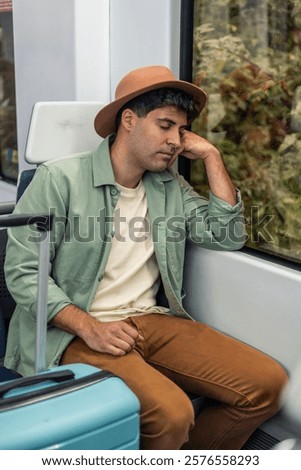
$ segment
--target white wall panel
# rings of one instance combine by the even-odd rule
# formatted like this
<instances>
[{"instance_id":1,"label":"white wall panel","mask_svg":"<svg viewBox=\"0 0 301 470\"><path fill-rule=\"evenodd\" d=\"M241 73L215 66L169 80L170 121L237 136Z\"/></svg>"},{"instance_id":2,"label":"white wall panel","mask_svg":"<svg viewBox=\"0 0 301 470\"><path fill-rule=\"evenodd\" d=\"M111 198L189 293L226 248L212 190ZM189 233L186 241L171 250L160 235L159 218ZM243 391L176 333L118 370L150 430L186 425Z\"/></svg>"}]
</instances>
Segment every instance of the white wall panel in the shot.
<instances>
[{"instance_id":1,"label":"white wall panel","mask_svg":"<svg viewBox=\"0 0 301 470\"><path fill-rule=\"evenodd\" d=\"M36 101L109 101L109 77L109 0L90 0L86 3L82 0L14 0L13 10L17 106L19 161L20 170L28 165L24 162L24 151L32 107Z\"/></svg>"},{"instance_id":2,"label":"white wall panel","mask_svg":"<svg viewBox=\"0 0 301 470\"><path fill-rule=\"evenodd\" d=\"M301 281L300 272L296 270L240 252L218 252L202 249L189 244L187 252L185 279L185 289L187 294L185 305L197 320L202 321L265 352L275 358L291 372L301 360L301 322L300 301Z\"/></svg>"},{"instance_id":3,"label":"white wall panel","mask_svg":"<svg viewBox=\"0 0 301 470\"><path fill-rule=\"evenodd\" d=\"M16 85L17 109L18 141L20 168L26 166L23 159L26 138L32 107L36 101L47 100L73 100L75 95L75 78L74 74L75 66L74 39L74 0L53 0L49 1L41 0L14 0L13 11Z\"/></svg>"},{"instance_id":4,"label":"white wall panel","mask_svg":"<svg viewBox=\"0 0 301 470\"><path fill-rule=\"evenodd\" d=\"M107 102L110 98L110 81L109 26L110 3L109 0L75 0L75 39L74 43L75 59L75 88L76 100L81 101L94 101Z\"/></svg>"},{"instance_id":5,"label":"white wall panel","mask_svg":"<svg viewBox=\"0 0 301 470\"><path fill-rule=\"evenodd\" d=\"M124 1L116 0L111 0L110 27L111 84L112 93L111 94L113 99L115 88L121 77L129 71L137 67L155 64L163 64L170 67L178 76L179 66L180 18L180 0L128 0Z\"/></svg>"}]
</instances>

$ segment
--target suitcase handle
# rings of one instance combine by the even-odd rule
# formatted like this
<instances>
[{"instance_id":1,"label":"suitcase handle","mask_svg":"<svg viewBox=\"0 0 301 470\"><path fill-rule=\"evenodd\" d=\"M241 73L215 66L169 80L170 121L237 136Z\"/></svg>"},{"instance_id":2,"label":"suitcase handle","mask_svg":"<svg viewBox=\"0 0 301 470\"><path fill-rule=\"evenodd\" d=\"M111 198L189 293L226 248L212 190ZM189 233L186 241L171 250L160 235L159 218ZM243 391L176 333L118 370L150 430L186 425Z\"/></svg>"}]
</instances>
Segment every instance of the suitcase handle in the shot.
<instances>
[{"instance_id":1,"label":"suitcase handle","mask_svg":"<svg viewBox=\"0 0 301 470\"><path fill-rule=\"evenodd\" d=\"M53 381L59 383L69 380L74 379L74 374L71 370L63 370L41 374L42 375L36 376L26 377L14 380L0 386L0 399L8 392L17 388L21 388L26 386L35 385L47 381Z\"/></svg>"},{"instance_id":2,"label":"suitcase handle","mask_svg":"<svg viewBox=\"0 0 301 470\"><path fill-rule=\"evenodd\" d=\"M103 370L99 370L93 374L65 381L52 386L31 390L22 394L13 395L8 397L0 397L0 412L14 409L45 400L76 391L112 377L117 377L109 371ZM45 376L51 377L52 380L54 374L58 372L49 372L38 377L42 380L35 380L34 383L38 383L45 380ZM16 382L15 380L13 386L11 383L5 384L1 390L5 389L2 394L15 388ZM59 372L59 375L63 375L68 372L71 379L74 375L71 370L64 370ZM24 379L17 379L21 383L20 387L24 385ZM29 383L26 377L27 384ZM33 378L37 378L35 375Z\"/></svg>"},{"instance_id":3,"label":"suitcase handle","mask_svg":"<svg viewBox=\"0 0 301 470\"><path fill-rule=\"evenodd\" d=\"M39 373L46 370L46 354L45 350L46 346L47 303L48 283L46 282L48 274L49 255L50 243L50 231L52 227L54 215L53 211L49 211L48 213L24 214L13 214L2 216L0 216L0 227L16 227L26 225L36 224L36 226L41 235L39 242L39 272L37 288L37 312L36 335L35 362L35 372Z\"/></svg>"},{"instance_id":4,"label":"suitcase handle","mask_svg":"<svg viewBox=\"0 0 301 470\"><path fill-rule=\"evenodd\" d=\"M51 211L50 213L24 214L13 214L2 216L0 216L0 227L7 227L20 226L32 224L37 224L37 228L41 231L45 230L50 231L52 226L53 218L53 214Z\"/></svg>"}]
</instances>

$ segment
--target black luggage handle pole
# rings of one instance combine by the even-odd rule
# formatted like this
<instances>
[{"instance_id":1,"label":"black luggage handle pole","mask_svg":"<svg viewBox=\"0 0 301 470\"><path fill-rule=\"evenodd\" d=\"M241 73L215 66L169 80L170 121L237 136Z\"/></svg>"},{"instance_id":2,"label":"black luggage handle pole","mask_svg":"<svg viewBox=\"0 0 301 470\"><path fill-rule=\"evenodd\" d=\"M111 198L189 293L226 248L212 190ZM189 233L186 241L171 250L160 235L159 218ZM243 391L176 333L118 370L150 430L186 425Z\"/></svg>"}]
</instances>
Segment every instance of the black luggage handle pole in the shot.
<instances>
[{"instance_id":1,"label":"black luggage handle pole","mask_svg":"<svg viewBox=\"0 0 301 470\"><path fill-rule=\"evenodd\" d=\"M47 228L44 223L37 222L37 227L40 233L41 238L39 242L39 258L38 262L39 270L37 293L36 342L35 353L35 371L37 374L46 370L46 347L47 325L47 309L48 287L48 282L46 282L48 275L49 254L50 248L50 234L49 227Z\"/></svg>"},{"instance_id":2,"label":"black luggage handle pole","mask_svg":"<svg viewBox=\"0 0 301 470\"><path fill-rule=\"evenodd\" d=\"M6 228L7 227L13 227L26 225L37 224L41 227L41 230L47 230L47 231L51 230L52 223L53 219L53 213L49 213L25 214L18 214L0 215L0 227Z\"/></svg>"},{"instance_id":3,"label":"black luggage handle pole","mask_svg":"<svg viewBox=\"0 0 301 470\"><path fill-rule=\"evenodd\" d=\"M47 308L48 282L45 282L48 276L48 269L50 242L50 234L53 218L52 212L47 214L12 214L5 216L0 216L0 227L12 227L35 224L40 232L39 251L39 259L38 261L39 271L37 291L37 312L36 335L35 362L35 371L36 373L44 371L46 368L46 343L47 321Z\"/></svg>"}]
</instances>

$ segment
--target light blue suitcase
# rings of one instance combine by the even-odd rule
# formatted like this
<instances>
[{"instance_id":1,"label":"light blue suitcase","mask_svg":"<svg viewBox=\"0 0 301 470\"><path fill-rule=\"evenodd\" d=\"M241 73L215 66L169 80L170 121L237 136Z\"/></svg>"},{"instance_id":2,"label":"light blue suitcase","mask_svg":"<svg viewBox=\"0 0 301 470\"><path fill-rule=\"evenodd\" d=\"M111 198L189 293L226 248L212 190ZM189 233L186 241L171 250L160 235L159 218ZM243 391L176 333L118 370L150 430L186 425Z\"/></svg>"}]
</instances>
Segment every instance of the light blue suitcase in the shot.
<instances>
[{"instance_id":1,"label":"light blue suitcase","mask_svg":"<svg viewBox=\"0 0 301 470\"><path fill-rule=\"evenodd\" d=\"M108 372L86 364L77 364L62 366L45 371L46 316L48 263L49 257L49 237L41 236L40 248L37 308L36 374L30 377L11 380L0 385L0 450L20 449L37 450L37 449L92 450L139 449L139 417L140 405L138 399L121 379ZM0 217L0 226L16 226L28 223L38 223L44 232L50 230L51 220L50 215L26 216L13 216Z\"/></svg>"},{"instance_id":2,"label":"light blue suitcase","mask_svg":"<svg viewBox=\"0 0 301 470\"><path fill-rule=\"evenodd\" d=\"M28 378L13 380L0 385L0 449L60 449L71 450L78 449L87 450L104 449L108 450L119 449L139 449L139 403L136 397L121 379L107 372L85 364L75 364L71 366L62 366Z\"/></svg>"}]
</instances>

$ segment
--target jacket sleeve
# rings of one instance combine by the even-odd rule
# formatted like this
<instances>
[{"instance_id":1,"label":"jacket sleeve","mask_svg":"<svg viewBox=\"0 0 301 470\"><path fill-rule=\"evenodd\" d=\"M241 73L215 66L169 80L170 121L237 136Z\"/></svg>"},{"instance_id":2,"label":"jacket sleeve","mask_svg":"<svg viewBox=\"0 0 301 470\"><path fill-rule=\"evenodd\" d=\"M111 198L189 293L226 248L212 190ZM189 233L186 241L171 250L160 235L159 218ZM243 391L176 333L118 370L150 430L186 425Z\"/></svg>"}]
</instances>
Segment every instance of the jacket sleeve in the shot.
<instances>
[{"instance_id":1,"label":"jacket sleeve","mask_svg":"<svg viewBox=\"0 0 301 470\"><path fill-rule=\"evenodd\" d=\"M237 250L242 248L246 240L245 225L245 221L243 211L243 205L239 190L237 190L237 203L233 206L217 197L210 191L209 200L197 194L182 176L177 175L178 180L181 188L187 227L188 237L196 244L205 248L216 250Z\"/></svg>"},{"instance_id":2,"label":"jacket sleeve","mask_svg":"<svg viewBox=\"0 0 301 470\"><path fill-rule=\"evenodd\" d=\"M56 248L64 234L64 222L66 215L66 205L63 197L47 166L41 165L35 174L34 179L30 184L16 206L14 213L19 214L24 214L47 213L51 209L54 213L54 220L50 238L50 259L48 269L48 322L63 308L72 302L55 282L51 276L52 260L54 259ZM41 235L33 225L12 228L8 230L8 241L6 253L5 270L6 282L9 290L16 303L20 305L33 317L35 316L37 295L38 267L38 258L39 242Z\"/></svg>"}]
</instances>

